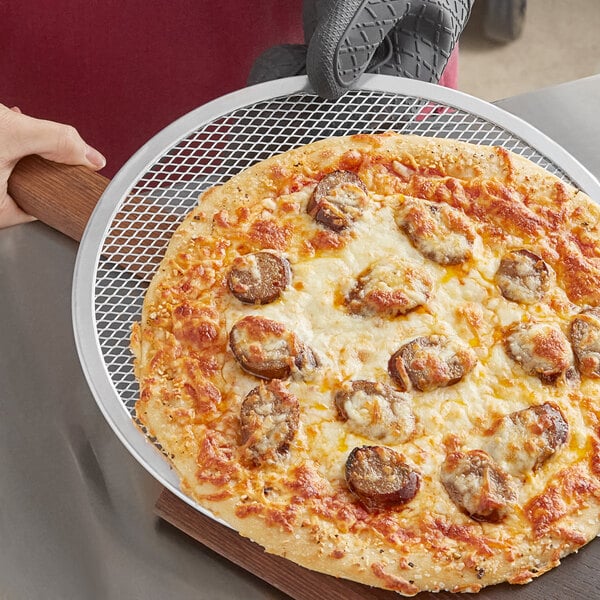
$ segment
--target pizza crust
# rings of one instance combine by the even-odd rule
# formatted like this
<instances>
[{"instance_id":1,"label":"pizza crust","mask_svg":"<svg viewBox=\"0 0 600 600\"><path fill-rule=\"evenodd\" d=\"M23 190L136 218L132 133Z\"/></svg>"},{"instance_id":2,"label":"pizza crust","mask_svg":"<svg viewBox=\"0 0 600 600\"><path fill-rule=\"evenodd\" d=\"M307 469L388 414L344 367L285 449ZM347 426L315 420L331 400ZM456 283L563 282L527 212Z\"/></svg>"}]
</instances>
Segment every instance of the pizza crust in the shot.
<instances>
[{"instance_id":1,"label":"pizza crust","mask_svg":"<svg viewBox=\"0 0 600 600\"><path fill-rule=\"evenodd\" d=\"M598 379L584 377L547 384L508 355L503 344L510 326L522 322L553 323L567 335L570 321L584 307L600 304L599 228L600 210L586 195L526 160L503 149L392 133L326 139L258 163L222 185L208 190L176 231L146 295L140 323L133 325L132 346L141 393L135 413L151 437L157 440L179 474L183 491L228 524L271 551L311 569L411 595L423 590L475 591L501 581L524 583L557 565L562 558L597 535L600 509L600 442L598 436ZM421 486L415 498L402 507L369 512L348 489L344 480L344 461L353 447L378 444L347 427L334 408L334 394L344 382L361 379L393 384L385 363L404 341L438 334L462 341L476 355L476 364L457 382L425 391L411 390L410 403L416 419L415 434L393 448L420 474ZM568 438L547 461L517 481L506 517L497 523L475 521L451 499L439 478L446 455L486 447L486 431L497 418L547 401L559 408L569 425ZM256 376L241 369L227 342L232 325L249 314L283 323L303 346L313 350L319 368L294 370L284 385L300 402L300 425L287 453L259 467L243 464L239 420L240 402L259 383ZM426 303L400 316L353 314L344 303L361 273L377 262L398 255L434 283ZM395 222L399 208L411 198L458 211L473 229L471 257L458 264L440 264L423 254ZM241 303L227 290L227 273L236 256L264 249L284 255L291 262L292 282L276 301L260 306ZM305 209L322 176L340 170L355 172L368 190L370 205L347 231L334 232L310 217ZM503 298L493 279L506 251L522 247L540 256L548 266L551 284L540 303L520 304Z\"/></svg>"}]
</instances>

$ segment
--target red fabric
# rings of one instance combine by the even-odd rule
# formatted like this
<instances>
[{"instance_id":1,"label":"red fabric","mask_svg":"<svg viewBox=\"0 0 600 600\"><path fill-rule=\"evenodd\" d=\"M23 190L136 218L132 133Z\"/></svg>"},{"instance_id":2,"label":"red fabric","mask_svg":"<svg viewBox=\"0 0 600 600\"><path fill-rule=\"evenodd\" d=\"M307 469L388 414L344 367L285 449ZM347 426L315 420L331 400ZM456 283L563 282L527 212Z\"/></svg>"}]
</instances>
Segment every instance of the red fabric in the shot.
<instances>
[{"instance_id":1,"label":"red fabric","mask_svg":"<svg viewBox=\"0 0 600 600\"><path fill-rule=\"evenodd\" d=\"M451 88L458 89L459 56L459 45L457 44L450 56L439 82L440 85Z\"/></svg>"},{"instance_id":2,"label":"red fabric","mask_svg":"<svg viewBox=\"0 0 600 600\"><path fill-rule=\"evenodd\" d=\"M263 50L278 44L303 43L302 24L302 0L240 0L232 2L210 2L206 0L176 0L169 2L154 0L22 0L18 2L4 2L0 11L0 101L8 106L17 105L27 114L74 125L86 140L106 155L108 162L102 173L111 178L133 153L163 127L203 103L244 86L253 61ZM456 87L457 63L453 57L444 75L446 85Z\"/></svg>"},{"instance_id":3,"label":"red fabric","mask_svg":"<svg viewBox=\"0 0 600 600\"><path fill-rule=\"evenodd\" d=\"M281 43L303 43L301 0L266 0L211 2L204 0L176 0L169 2L154 0L23 0L3 3L0 12L0 102L10 106L16 105L28 114L74 125L88 142L105 154L109 163L102 173L111 177L133 153L158 131L177 118L209 100L244 86L253 61L265 49Z\"/></svg>"}]
</instances>

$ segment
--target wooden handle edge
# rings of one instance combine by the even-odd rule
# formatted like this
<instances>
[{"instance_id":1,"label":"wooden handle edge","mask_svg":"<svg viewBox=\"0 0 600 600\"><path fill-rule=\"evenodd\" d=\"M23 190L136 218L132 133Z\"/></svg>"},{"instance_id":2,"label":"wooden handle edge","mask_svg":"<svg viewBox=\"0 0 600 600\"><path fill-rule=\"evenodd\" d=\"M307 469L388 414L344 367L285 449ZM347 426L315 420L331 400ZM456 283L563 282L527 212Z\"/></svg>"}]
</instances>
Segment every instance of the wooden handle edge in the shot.
<instances>
[{"instance_id":1,"label":"wooden handle edge","mask_svg":"<svg viewBox=\"0 0 600 600\"><path fill-rule=\"evenodd\" d=\"M75 240L80 241L93 210L109 182L109 179L82 166L74 166L55 163L34 155L23 158L16 165L8 181L8 193L24 211Z\"/></svg>"}]
</instances>

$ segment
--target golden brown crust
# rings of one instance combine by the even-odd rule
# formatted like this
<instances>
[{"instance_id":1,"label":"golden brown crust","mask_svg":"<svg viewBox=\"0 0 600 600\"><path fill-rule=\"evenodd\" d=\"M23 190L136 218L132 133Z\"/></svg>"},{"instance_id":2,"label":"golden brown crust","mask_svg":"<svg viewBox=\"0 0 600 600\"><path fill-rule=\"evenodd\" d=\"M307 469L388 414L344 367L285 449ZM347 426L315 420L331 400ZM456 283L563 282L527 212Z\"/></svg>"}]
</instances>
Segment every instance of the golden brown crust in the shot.
<instances>
[{"instance_id":1,"label":"golden brown crust","mask_svg":"<svg viewBox=\"0 0 600 600\"><path fill-rule=\"evenodd\" d=\"M315 570L412 595L422 590L474 591L501 581L524 583L559 564L560 559L596 536L600 519L600 381L588 355L595 352L595 339L573 332L571 324L583 311L600 304L600 209L582 193L524 159L502 149L391 133L327 139L266 160L205 193L177 230L145 298L141 322L134 325L131 343L141 392L136 407L137 417L170 457L186 494L265 548ZM387 362L396 350L416 339L457 339L462 355L461 377L446 377L439 386L414 385L397 404L369 394L351 399L352 418L341 418L335 393L354 380L395 387ZM407 472L420 474L414 496L389 508L376 503L367 510L345 482L344 467L353 449L383 444L398 457L386 464L382 480L400 481ZM237 258L266 250L288 260L293 277L268 304L245 304L233 295L227 279ZM543 290L532 303L526 292L512 294L496 276L502 257L523 249L543 261ZM330 220L312 218L309 207L318 184L329 174L348 171L357 179L341 195L325 190L336 211L346 200L359 202L346 226L330 228ZM402 305L392 286L379 294L379 283L363 277L391 259L406 261L425 283L416 298ZM282 339L287 348L281 369L257 371L240 362L239 347L231 344L233 326L244 319L263 341L249 353L256 363L274 355ZM387 422L411 430L388 437L380 430ZM495 443L524 447L523 454L492 451ZM281 382L263 384L262 395L254 391L262 379L277 376ZM453 360L443 346L435 365ZM386 496L385 485L375 482L374 497ZM444 245L449 232L459 233L452 246ZM407 232L404 223L409 212L415 228ZM532 274L540 276L542 262L536 262ZM373 287L368 311L362 303ZM570 351L574 335L577 357Z\"/></svg>"}]
</instances>

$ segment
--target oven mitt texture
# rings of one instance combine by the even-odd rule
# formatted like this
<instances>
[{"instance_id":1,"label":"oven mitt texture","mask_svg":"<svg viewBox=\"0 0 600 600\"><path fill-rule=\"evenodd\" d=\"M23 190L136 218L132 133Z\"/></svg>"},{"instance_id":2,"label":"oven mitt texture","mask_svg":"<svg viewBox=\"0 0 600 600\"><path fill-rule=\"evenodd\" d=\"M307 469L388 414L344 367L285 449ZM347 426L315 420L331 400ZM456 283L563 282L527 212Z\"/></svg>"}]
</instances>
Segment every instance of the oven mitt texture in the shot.
<instances>
[{"instance_id":1,"label":"oven mitt texture","mask_svg":"<svg viewBox=\"0 0 600 600\"><path fill-rule=\"evenodd\" d=\"M378 73L406 77L434 83L438 82L470 14L473 0L305 0L303 7L303 22L306 45L286 45L270 48L255 61L247 83L252 84L288 76L307 74L316 93L324 98L337 99L355 83L364 72Z\"/></svg>"}]
</instances>

